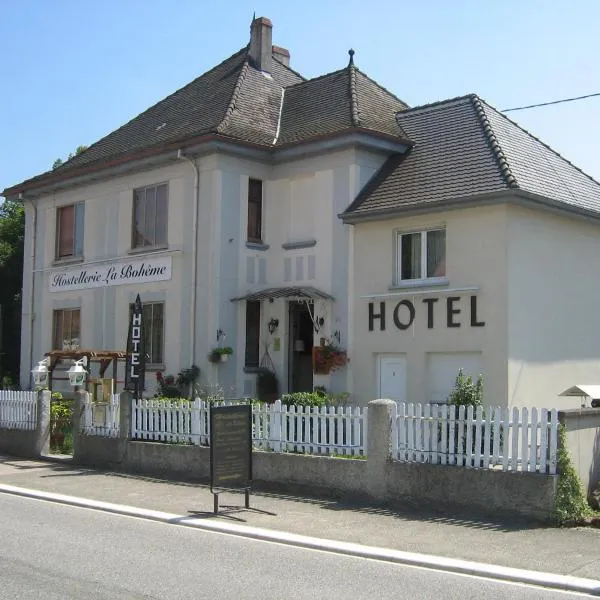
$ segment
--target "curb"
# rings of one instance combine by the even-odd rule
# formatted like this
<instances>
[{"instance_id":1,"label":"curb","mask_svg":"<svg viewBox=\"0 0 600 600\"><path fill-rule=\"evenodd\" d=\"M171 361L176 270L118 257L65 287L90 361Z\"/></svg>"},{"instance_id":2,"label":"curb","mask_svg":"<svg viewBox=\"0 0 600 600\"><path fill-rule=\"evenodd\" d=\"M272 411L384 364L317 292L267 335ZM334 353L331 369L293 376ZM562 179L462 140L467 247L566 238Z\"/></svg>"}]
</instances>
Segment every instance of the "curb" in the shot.
<instances>
[{"instance_id":1,"label":"curb","mask_svg":"<svg viewBox=\"0 0 600 600\"><path fill-rule=\"evenodd\" d=\"M591 595L600 596L600 580L595 580L469 561L382 548L318 538L248 526L217 522L158 511L35 490L8 485L0 485L0 492L13 495L47 501L165 523L186 526L213 532L230 534L252 539L288 545L356 557L389 562L410 566L523 584Z\"/></svg>"}]
</instances>

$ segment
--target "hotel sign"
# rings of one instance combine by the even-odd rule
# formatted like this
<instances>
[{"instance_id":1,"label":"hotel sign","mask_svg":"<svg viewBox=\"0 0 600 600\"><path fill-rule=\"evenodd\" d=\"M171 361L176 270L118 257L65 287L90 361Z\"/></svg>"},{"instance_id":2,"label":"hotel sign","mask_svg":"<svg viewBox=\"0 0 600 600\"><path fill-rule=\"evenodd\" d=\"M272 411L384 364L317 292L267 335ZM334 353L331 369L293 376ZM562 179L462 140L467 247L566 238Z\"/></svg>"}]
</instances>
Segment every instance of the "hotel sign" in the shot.
<instances>
[{"instance_id":1,"label":"hotel sign","mask_svg":"<svg viewBox=\"0 0 600 600\"><path fill-rule=\"evenodd\" d=\"M65 269L58 272L51 272L49 278L49 292L69 291L129 284L136 284L170 280L172 276L172 256L166 256L159 257L141 260L133 260L119 261L105 264L80 266Z\"/></svg>"}]
</instances>

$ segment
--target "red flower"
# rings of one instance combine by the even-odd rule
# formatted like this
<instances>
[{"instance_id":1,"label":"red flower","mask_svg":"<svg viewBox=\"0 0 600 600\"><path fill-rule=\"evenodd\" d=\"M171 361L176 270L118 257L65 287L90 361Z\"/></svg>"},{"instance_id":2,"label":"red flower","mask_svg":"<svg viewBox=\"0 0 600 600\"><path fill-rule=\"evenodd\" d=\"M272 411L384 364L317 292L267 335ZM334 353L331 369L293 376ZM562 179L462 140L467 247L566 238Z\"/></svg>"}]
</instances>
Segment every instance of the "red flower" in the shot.
<instances>
[{"instance_id":1,"label":"red flower","mask_svg":"<svg viewBox=\"0 0 600 600\"><path fill-rule=\"evenodd\" d=\"M156 380L160 383L162 383L163 379L163 375L161 371L157 371L156 374Z\"/></svg>"}]
</instances>

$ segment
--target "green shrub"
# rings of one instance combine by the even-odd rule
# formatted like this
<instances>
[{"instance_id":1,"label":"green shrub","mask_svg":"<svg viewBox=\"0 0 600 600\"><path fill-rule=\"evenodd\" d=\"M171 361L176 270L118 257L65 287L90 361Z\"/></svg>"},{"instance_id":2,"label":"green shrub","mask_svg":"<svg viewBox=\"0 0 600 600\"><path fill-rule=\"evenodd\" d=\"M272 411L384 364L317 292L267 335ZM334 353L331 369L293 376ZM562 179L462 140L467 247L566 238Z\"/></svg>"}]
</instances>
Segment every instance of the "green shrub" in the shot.
<instances>
[{"instance_id":1,"label":"green shrub","mask_svg":"<svg viewBox=\"0 0 600 600\"><path fill-rule=\"evenodd\" d=\"M282 404L289 406L293 405L298 406L322 406L327 404L327 396L326 396L319 392L295 392L297 393L283 394L281 400Z\"/></svg>"},{"instance_id":2,"label":"green shrub","mask_svg":"<svg viewBox=\"0 0 600 600\"><path fill-rule=\"evenodd\" d=\"M479 375L476 383L474 383L472 377L464 374L462 369L460 369L455 380L455 386L448 399L449 405L459 406L461 405L477 407L483 405L483 376Z\"/></svg>"},{"instance_id":3,"label":"green shrub","mask_svg":"<svg viewBox=\"0 0 600 600\"><path fill-rule=\"evenodd\" d=\"M558 478L555 502L555 515L556 519L559 523L563 523L567 521L581 521L586 517L591 515L592 511L586 499L583 489L582 484L576 471L572 464L566 445L566 430L563 425L559 425L558 436L557 466L558 472Z\"/></svg>"}]
</instances>

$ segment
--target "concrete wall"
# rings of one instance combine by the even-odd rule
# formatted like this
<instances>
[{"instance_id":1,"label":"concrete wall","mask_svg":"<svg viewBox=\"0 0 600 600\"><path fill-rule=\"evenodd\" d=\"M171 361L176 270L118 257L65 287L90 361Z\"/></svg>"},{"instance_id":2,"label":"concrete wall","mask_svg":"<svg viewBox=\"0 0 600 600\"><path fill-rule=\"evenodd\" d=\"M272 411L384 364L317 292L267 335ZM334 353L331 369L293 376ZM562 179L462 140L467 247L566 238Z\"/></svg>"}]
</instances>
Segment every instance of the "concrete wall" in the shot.
<instances>
[{"instance_id":1,"label":"concrete wall","mask_svg":"<svg viewBox=\"0 0 600 600\"><path fill-rule=\"evenodd\" d=\"M354 227L353 248L353 337L350 367L353 375L355 398L362 403L367 402L378 389L377 359L380 354L397 353L406 357L406 401L411 402L427 402L427 357L429 353L481 353L485 379L484 402L489 405L507 405L507 287L506 244L507 210L505 205L496 205L359 224ZM415 231L445 226L446 234L446 284L429 286L426 281L418 287L395 283L395 240L398 231ZM394 325L393 310L403 300L410 301L415 308L415 319L408 329L402 330ZM447 297L461 297L454 307L461 310L456 319L460 327L447 327ZM375 321L373 331L369 330L369 304L373 303L375 314L380 313L380 302L385 303L386 327L382 332L380 319ZM485 326L473 327L470 321L470 296L477 296L477 320L485 322ZM433 300L433 327L428 327L428 308L424 300ZM407 315L402 311L399 316L405 321Z\"/></svg>"},{"instance_id":2,"label":"concrete wall","mask_svg":"<svg viewBox=\"0 0 600 600\"><path fill-rule=\"evenodd\" d=\"M369 402L368 441L367 459L338 458L267 452L253 452L253 478L257 485L336 497L343 496L393 505L429 505L446 514L464 513L471 516L504 514L549 521L553 514L556 476L527 473L507 473L485 469L468 469L459 467L399 463L391 460L391 432L390 421L393 402L388 399ZM205 447L135 441L124 439L101 439L79 435L75 444L74 463L195 481L207 480L210 473L210 449ZM127 409L122 406L121 423L128 422Z\"/></svg>"},{"instance_id":3,"label":"concrete wall","mask_svg":"<svg viewBox=\"0 0 600 600\"><path fill-rule=\"evenodd\" d=\"M31 431L8 429L0 428L0 453L5 453L11 455L29 458L35 458L41 456L38 447L38 434L37 430Z\"/></svg>"},{"instance_id":4,"label":"concrete wall","mask_svg":"<svg viewBox=\"0 0 600 600\"><path fill-rule=\"evenodd\" d=\"M594 258L600 254L600 226L581 220L514 206L508 208L508 230L507 245L509 292L508 296L509 360L508 379L508 400L510 406L539 406L565 408L579 408L579 398L557 397L561 392L574 385L600 383L600 314L597 308L600 277L600 263Z\"/></svg>"},{"instance_id":5,"label":"concrete wall","mask_svg":"<svg viewBox=\"0 0 600 600\"><path fill-rule=\"evenodd\" d=\"M559 420L565 427L566 431L567 447L572 462L582 482L584 489L588 495L600 484L600 408L581 408L561 411L559 413Z\"/></svg>"}]
</instances>

